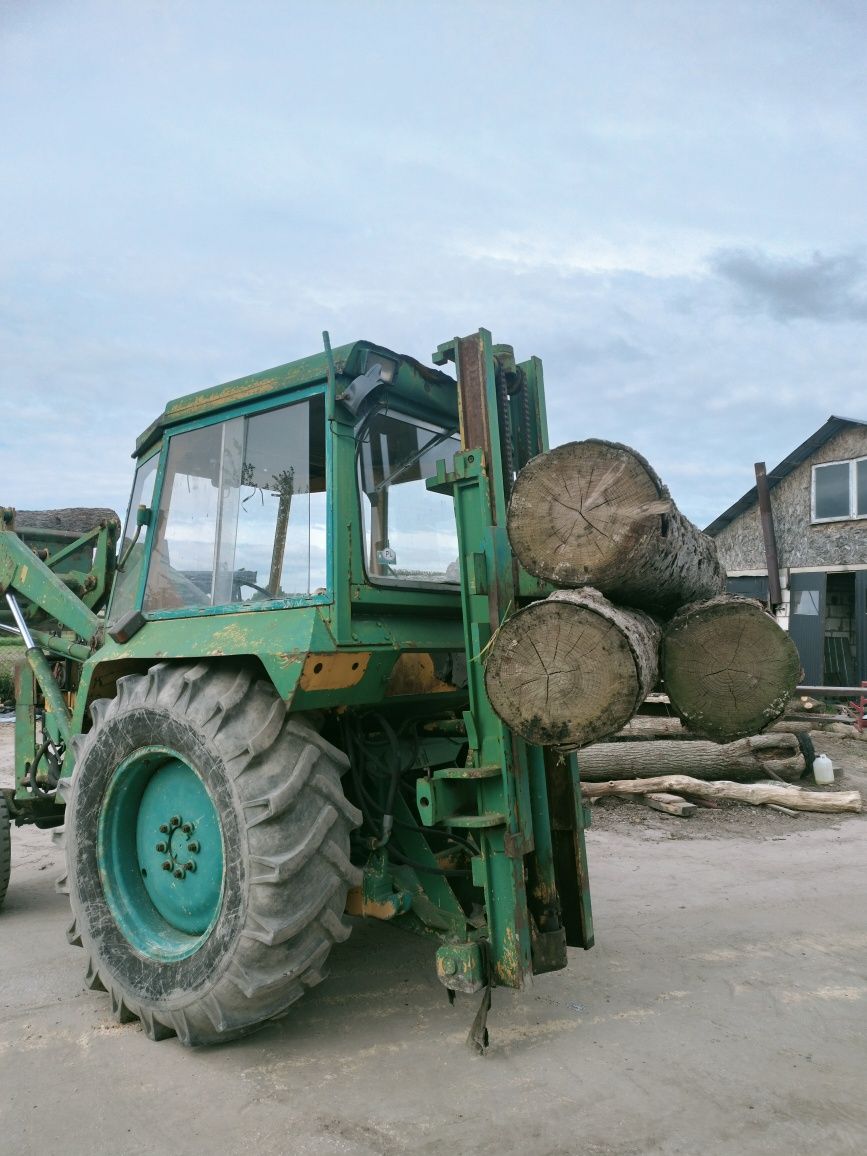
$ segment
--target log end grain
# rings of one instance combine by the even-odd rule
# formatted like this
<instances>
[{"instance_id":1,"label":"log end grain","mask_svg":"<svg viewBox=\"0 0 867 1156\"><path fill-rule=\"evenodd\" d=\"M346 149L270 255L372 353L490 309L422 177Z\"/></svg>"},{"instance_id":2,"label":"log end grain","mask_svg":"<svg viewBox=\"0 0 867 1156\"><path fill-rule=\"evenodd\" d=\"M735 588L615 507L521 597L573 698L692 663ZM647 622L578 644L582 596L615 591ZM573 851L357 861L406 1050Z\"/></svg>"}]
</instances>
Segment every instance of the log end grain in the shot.
<instances>
[{"instance_id":1,"label":"log end grain","mask_svg":"<svg viewBox=\"0 0 867 1156\"><path fill-rule=\"evenodd\" d=\"M515 483L508 512L508 534L513 547L523 566L531 573L562 586L602 585L603 580L620 577L624 559L633 556L643 540L655 534L660 522L660 500L668 510L668 496L645 461L626 447L595 439L561 445L531 460L521 471Z\"/></svg>"},{"instance_id":2,"label":"log end grain","mask_svg":"<svg viewBox=\"0 0 867 1156\"><path fill-rule=\"evenodd\" d=\"M661 648L661 669L667 693L676 712L692 732L718 742L728 742L760 732L783 713L798 681L800 662L797 650L789 635L754 600L727 595L684 607L667 626Z\"/></svg>"},{"instance_id":3,"label":"log end grain","mask_svg":"<svg viewBox=\"0 0 867 1156\"><path fill-rule=\"evenodd\" d=\"M620 729L636 711L656 676L657 626L643 615L632 615L608 604L596 591L560 591L547 600L533 604L517 612L499 629L485 667L486 688L493 708L506 724L528 741L538 745L583 746Z\"/></svg>"}]
</instances>

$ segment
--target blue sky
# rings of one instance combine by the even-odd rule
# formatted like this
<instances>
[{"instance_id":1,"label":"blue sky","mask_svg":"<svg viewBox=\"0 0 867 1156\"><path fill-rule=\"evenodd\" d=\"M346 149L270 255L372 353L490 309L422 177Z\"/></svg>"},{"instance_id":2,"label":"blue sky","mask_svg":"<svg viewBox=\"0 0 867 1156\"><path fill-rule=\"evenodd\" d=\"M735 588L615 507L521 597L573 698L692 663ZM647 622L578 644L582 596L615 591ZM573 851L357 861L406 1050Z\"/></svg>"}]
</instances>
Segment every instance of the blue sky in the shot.
<instances>
[{"instance_id":1,"label":"blue sky","mask_svg":"<svg viewBox=\"0 0 867 1156\"><path fill-rule=\"evenodd\" d=\"M867 293L867 8L859 1L560 3L293 2L3 0L0 14L0 502L24 506L127 504L134 438L173 396L312 353L326 327L336 345L362 336L426 359L440 341L485 325L523 357L535 352L545 364L552 443L595 435L633 444L653 462L686 514L704 525L754 483L753 461L774 465L832 413L866 418Z\"/></svg>"}]
</instances>

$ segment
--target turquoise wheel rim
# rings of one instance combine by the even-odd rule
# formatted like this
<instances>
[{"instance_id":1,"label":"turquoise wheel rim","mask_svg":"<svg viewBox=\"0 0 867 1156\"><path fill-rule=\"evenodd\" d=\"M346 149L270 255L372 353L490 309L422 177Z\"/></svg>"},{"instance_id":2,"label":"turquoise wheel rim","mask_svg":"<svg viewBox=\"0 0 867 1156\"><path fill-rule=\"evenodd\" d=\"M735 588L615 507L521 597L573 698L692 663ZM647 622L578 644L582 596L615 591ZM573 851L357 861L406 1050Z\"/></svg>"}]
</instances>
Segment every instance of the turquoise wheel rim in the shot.
<instances>
[{"instance_id":1,"label":"turquoise wheel rim","mask_svg":"<svg viewBox=\"0 0 867 1156\"><path fill-rule=\"evenodd\" d=\"M176 752L163 748L148 748L129 757L115 771L104 797L98 825L97 846L99 869L105 898L115 920L128 942L146 958L168 961L186 958L200 947L217 921L223 901L224 851L221 825L211 794L198 772Z\"/></svg>"}]
</instances>

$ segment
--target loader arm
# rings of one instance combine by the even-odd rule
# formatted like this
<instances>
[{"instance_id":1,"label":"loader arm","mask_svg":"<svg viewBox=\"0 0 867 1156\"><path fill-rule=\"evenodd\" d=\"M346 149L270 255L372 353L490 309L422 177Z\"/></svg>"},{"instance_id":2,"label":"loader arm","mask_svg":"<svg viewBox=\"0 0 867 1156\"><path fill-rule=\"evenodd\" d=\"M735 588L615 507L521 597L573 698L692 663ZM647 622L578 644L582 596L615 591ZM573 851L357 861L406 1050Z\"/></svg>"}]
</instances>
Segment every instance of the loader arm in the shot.
<instances>
[{"instance_id":1,"label":"loader arm","mask_svg":"<svg viewBox=\"0 0 867 1156\"><path fill-rule=\"evenodd\" d=\"M118 523L105 519L85 534L46 530L15 532L15 510L3 508L0 513L0 625L6 631L20 634L25 646L25 660L16 673L15 793L8 802L15 821L33 821L52 826L62 813L53 791L72 734L70 712L64 692L74 680L68 673L70 664L83 664L101 641L103 622L96 612L108 599L114 572ZM37 737L40 691L43 705L43 737ZM65 672L62 682L58 680L58 670ZM60 661L52 664L48 655Z\"/></svg>"}]
</instances>

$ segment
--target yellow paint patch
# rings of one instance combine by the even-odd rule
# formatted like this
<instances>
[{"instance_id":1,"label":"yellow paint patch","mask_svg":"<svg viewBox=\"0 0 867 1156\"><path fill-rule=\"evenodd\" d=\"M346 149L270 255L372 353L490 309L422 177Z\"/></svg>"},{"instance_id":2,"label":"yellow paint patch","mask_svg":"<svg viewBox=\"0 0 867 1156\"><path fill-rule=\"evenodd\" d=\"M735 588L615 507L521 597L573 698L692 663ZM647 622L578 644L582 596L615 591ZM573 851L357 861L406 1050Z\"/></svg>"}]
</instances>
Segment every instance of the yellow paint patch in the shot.
<instances>
[{"instance_id":1,"label":"yellow paint patch","mask_svg":"<svg viewBox=\"0 0 867 1156\"><path fill-rule=\"evenodd\" d=\"M344 689L357 685L363 678L371 657L370 653L341 653L332 654L309 654L305 661L300 680L300 688L305 691L319 691Z\"/></svg>"},{"instance_id":2,"label":"yellow paint patch","mask_svg":"<svg viewBox=\"0 0 867 1156\"><path fill-rule=\"evenodd\" d=\"M345 906L345 913L349 915L384 920L390 920L396 917L398 910L393 903L364 898L362 887L353 887L348 891Z\"/></svg>"}]
</instances>

